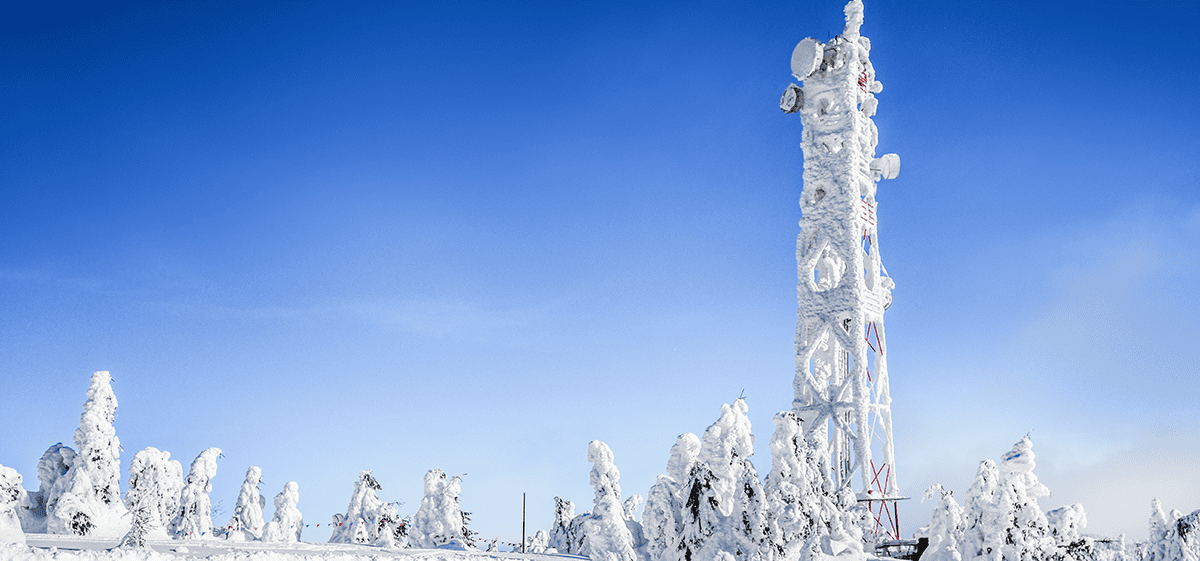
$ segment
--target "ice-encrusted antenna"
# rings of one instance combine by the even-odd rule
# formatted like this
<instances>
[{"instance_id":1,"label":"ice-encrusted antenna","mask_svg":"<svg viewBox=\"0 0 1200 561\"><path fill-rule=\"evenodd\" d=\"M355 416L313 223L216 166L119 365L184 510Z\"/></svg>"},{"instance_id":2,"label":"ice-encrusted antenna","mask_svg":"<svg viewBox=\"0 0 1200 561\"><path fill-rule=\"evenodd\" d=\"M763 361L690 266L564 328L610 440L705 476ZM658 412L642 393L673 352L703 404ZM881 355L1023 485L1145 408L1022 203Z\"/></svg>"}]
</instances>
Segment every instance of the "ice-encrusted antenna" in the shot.
<instances>
[{"instance_id":1,"label":"ice-encrusted antenna","mask_svg":"<svg viewBox=\"0 0 1200 561\"><path fill-rule=\"evenodd\" d=\"M884 314L892 302L893 283L880 259L876 193L878 181L897 177L901 160L894 154L875 157L878 132L872 120L878 106L874 94L883 91L869 58L871 43L859 33L863 20L862 0L853 0L845 6L845 28L841 34L824 44L810 37L800 42L792 53L791 72L802 85L790 84L781 101L783 111L801 115L804 164L801 231L797 239L798 311L793 412L802 420L806 439L828 444L834 483L840 488L852 488L875 516L877 532L896 540L901 537L895 501L902 498L897 483L893 444Z\"/></svg>"}]
</instances>

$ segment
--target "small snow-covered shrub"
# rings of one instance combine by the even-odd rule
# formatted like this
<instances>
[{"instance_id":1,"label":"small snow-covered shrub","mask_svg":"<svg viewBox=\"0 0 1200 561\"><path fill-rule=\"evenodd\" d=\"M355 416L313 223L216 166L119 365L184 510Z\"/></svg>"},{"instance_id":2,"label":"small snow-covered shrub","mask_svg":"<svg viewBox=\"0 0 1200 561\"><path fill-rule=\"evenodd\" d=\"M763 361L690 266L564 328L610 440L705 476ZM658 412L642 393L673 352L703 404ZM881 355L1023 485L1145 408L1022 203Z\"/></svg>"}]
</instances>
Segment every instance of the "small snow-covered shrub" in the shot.
<instances>
[{"instance_id":1,"label":"small snow-covered shrub","mask_svg":"<svg viewBox=\"0 0 1200 561\"><path fill-rule=\"evenodd\" d=\"M263 509L267 501L258 489L262 479L262 473L260 468L256 466L250 466L247 470L245 479L240 489L233 513L229 521L223 529L223 534L227 539L238 541L257 540L261 539L265 524L263 516Z\"/></svg>"},{"instance_id":2,"label":"small snow-covered shrub","mask_svg":"<svg viewBox=\"0 0 1200 561\"><path fill-rule=\"evenodd\" d=\"M450 478L440 469L435 468L429 471L424 477L424 496L417 512L412 518L410 539L413 546L421 548L436 548L446 546L457 546L463 548L475 548L474 533L467 528L469 513L462 512L459 505L459 495L461 491L461 475Z\"/></svg>"},{"instance_id":3,"label":"small snow-covered shrub","mask_svg":"<svg viewBox=\"0 0 1200 561\"><path fill-rule=\"evenodd\" d=\"M529 540L526 546L526 552L530 553L539 554L545 553L548 547L549 539L548 534L543 530L538 530Z\"/></svg>"},{"instance_id":4,"label":"small snow-covered shrub","mask_svg":"<svg viewBox=\"0 0 1200 561\"><path fill-rule=\"evenodd\" d=\"M212 536L211 504L209 494L212 488L211 479L216 476L217 468L216 460L221 456L221 450L215 447L204 450L193 462L181 493L176 513L168 530L175 539L192 539Z\"/></svg>"},{"instance_id":5,"label":"small snow-covered shrub","mask_svg":"<svg viewBox=\"0 0 1200 561\"><path fill-rule=\"evenodd\" d=\"M0 544L14 544L26 545L25 537L18 514L24 493L21 475L14 469L0 465Z\"/></svg>"},{"instance_id":6,"label":"small snow-covered shrub","mask_svg":"<svg viewBox=\"0 0 1200 561\"><path fill-rule=\"evenodd\" d=\"M334 530L328 543L367 543L387 547L396 547L402 544L407 532L406 523L392 504L384 503L375 493L383 488L372 475L372 470L361 471L359 478L356 482L346 513L334 515Z\"/></svg>"},{"instance_id":7,"label":"small snow-covered shrub","mask_svg":"<svg viewBox=\"0 0 1200 561\"><path fill-rule=\"evenodd\" d=\"M274 498L274 506L275 510L271 521L265 524L262 541L267 542L296 542L300 541L304 527L302 515L298 508L299 497L298 484L294 481L286 483L282 492Z\"/></svg>"}]
</instances>

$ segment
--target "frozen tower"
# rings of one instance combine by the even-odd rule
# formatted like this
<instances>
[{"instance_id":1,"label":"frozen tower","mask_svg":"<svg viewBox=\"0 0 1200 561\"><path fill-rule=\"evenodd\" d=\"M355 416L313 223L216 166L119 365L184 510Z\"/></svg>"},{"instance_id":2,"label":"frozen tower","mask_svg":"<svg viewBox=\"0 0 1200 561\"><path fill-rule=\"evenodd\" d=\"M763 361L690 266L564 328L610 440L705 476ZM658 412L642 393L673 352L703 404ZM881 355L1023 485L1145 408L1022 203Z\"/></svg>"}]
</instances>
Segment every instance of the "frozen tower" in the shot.
<instances>
[{"instance_id":1,"label":"frozen tower","mask_svg":"<svg viewBox=\"0 0 1200 561\"><path fill-rule=\"evenodd\" d=\"M876 193L878 180L897 177L900 159L894 153L875 158L878 133L872 119L877 103L874 94L883 90L869 59L870 41L858 33L863 20L863 2L854 0L845 6L845 31L825 44L807 37L795 48L791 61L792 74L804 85L790 84L780 103L784 112L801 114L804 163L801 232L797 241L799 311L796 338L796 372L793 411L803 420L806 439L817 445L828 445L834 484L855 490L859 501L867 501L880 530L898 540L899 527L894 500L899 499L893 449L883 315L891 303L894 284L883 267L879 251Z\"/></svg>"}]
</instances>

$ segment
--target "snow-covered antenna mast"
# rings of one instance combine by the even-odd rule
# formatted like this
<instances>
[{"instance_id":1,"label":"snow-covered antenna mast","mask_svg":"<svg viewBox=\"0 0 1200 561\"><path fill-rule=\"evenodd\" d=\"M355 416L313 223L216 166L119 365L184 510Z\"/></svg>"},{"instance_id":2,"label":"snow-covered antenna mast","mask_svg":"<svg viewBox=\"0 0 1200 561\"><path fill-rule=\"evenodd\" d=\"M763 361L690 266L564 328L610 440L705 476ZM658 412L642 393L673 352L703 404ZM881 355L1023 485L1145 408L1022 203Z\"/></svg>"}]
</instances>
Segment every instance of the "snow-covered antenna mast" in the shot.
<instances>
[{"instance_id":1,"label":"snow-covered antenna mast","mask_svg":"<svg viewBox=\"0 0 1200 561\"><path fill-rule=\"evenodd\" d=\"M803 85L790 84L781 101L782 110L802 116L804 165L801 231L797 243L799 309L796 339L796 373L793 411L804 421L806 439L830 447L833 481L841 487L857 487L858 500L867 502L880 530L898 540L900 536L895 500L902 499L896 481L883 314L891 303L894 285L880 261L876 196L877 181L898 176L899 156L890 153L876 159L877 129L871 118L877 110L874 94L883 91L869 59L870 41L858 33L863 20L862 0L853 0L845 6L845 32L824 44L809 37L799 43L791 56L791 72Z\"/></svg>"}]
</instances>

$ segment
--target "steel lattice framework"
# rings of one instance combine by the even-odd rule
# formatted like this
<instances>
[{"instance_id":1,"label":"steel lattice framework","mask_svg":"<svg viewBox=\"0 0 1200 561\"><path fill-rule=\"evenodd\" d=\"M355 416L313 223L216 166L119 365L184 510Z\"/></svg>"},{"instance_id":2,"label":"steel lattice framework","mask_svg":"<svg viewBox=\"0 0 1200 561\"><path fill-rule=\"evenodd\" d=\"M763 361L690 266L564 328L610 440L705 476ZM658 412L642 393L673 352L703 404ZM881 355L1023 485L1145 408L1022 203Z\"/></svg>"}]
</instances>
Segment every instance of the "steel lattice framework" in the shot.
<instances>
[{"instance_id":1,"label":"steel lattice framework","mask_svg":"<svg viewBox=\"0 0 1200 561\"><path fill-rule=\"evenodd\" d=\"M858 33L864 9L860 0L847 4L845 32L824 44L810 38L799 43L792 56L792 71L803 86L790 85L780 103L785 112L801 114L804 163L801 232L797 239L798 291L799 306L796 339L796 372L793 410L804 422L806 439L828 445L833 481L840 487L856 488L858 499L867 502L880 530L899 540L899 526L895 501L900 498L894 459L884 316L894 285L883 266L879 249L876 192L878 180L897 176L900 160L894 153L875 158L878 133L872 119L877 108L874 94L883 90L869 59L870 41Z\"/></svg>"}]
</instances>

